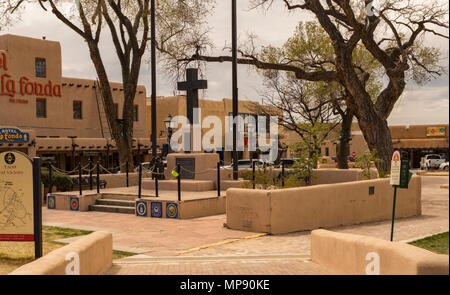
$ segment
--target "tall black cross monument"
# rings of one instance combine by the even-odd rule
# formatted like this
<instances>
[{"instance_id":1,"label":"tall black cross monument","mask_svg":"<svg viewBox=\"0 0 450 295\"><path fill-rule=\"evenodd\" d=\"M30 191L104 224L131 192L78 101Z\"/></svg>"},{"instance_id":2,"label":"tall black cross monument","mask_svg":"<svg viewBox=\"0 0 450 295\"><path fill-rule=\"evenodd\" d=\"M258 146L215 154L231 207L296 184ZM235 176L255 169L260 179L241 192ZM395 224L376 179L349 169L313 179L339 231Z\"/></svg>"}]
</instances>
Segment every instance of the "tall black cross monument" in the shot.
<instances>
[{"instance_id":1,"label":"tall black cross monument","mask_svg":"<svg viewBox=\"0 0 450 295\"><path fill-rule=\"evenodd\" d=\"M178 82L178 90L187 92L186 98L187 106L187 116L190 124L196 124L200 122L193 122L193 109L198 107L198 89L207 89L207 80L198 80L198 69L192 68L186 68L186 81L182 82Z\"/></svg>"}]
</instances>

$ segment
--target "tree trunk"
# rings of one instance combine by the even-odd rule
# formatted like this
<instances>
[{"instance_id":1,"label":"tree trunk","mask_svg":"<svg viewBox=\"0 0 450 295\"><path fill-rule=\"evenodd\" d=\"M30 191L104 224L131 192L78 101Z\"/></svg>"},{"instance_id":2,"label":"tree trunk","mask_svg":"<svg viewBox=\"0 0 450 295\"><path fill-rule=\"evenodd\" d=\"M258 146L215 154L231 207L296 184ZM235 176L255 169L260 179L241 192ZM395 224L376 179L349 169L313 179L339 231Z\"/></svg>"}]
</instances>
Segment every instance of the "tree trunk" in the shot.
<instances>
[{"instance_id":1,"label":"tree trunk","mask_svg":"<svg viewBox=\"0 0 450 295\"><path fill-rule=\"evenodd\" d=\"M377 120L373 120L367 121L363 119L358 120L360 128L363 133L366 143L367 141L368 146L371 151L376 150L376 157L382 160L375 164L380 174L389 172L391 167L391 160L393 152L392 142L390 134L390 130L387 123L387 120L383 120L377 117Z\"/></svg>"},{"instance_id":2,"label":"tree trunk","mask_svg":"<svg viewBox=\"0 0 450 295\"><path fill-rule=\"evenodd\" d=\"M349 110L342 116L341 133L340 140L337 146L337 157L338 169L348 169L348 157L350 154L350 147L349 143L351 136L351 130L353 117L353 113Z\"/></svg>"}]
</instances>

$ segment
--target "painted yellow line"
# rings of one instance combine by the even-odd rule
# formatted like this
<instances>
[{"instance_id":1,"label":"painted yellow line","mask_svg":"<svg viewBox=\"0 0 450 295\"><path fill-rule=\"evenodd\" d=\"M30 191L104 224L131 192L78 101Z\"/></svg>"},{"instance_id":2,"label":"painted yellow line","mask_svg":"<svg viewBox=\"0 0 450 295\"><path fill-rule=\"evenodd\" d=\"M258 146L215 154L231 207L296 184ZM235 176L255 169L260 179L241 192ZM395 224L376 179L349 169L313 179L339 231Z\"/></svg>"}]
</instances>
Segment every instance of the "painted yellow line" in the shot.
<instances>
[{"instance_id":1,"label":"painted yellow line","mask_svg":"<svg viewBox=\"0 0 450 295\"><path fill-rule=\"evenodd\" d=\"M267 233L259 233L261 234L256 234L247 236L240 238L229 240L219 242L205 245L198 247L193 248L183 251L176 253L179 254L179 255L188 253L201 250L202 249L204 249L216 246L222 245L239 241L243 240L256 238L261 237L267 235Z\"/></svg>"}]
</instances>

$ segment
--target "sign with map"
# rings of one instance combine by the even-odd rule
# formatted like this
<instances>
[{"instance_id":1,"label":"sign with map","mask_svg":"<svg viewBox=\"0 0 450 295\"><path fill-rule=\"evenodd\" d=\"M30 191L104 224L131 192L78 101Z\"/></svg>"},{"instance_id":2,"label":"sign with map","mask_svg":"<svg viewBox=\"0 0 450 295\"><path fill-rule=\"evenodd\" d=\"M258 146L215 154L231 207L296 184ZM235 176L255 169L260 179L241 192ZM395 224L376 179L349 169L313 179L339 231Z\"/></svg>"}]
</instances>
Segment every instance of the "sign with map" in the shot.
<instances>
[{"instance_id":1,"label":"sign with map","mask_svg":"<svg viewBox=\"0 0 450 295\"><path fill-rule=\"evenodd\" d=\"M33 198L33 165L28 156L20 152L12 151L0 153L0 241L34 241L34 221Z\"/></svg>"}]
</instances>

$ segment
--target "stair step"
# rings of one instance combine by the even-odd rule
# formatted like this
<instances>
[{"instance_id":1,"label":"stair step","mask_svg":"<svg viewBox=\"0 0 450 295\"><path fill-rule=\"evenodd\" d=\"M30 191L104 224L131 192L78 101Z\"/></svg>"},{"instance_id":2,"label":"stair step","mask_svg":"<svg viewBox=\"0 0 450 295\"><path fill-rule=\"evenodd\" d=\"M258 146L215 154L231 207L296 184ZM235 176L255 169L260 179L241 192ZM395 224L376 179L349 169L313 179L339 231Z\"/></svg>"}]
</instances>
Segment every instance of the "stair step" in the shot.
<instances>
[{"instance_id":1,"label":"stair step","mask_svg":"<svg viewBox=\"0 0 450 295\"><path fill-rule=\"evenodd\" d=\"M117 206L126 207L130 207L134 208L135 206L135 201L126 200L110 199L98 199L96 202L97 205L106 205Z\"/></svg>"},{"instance_id":2,"label":"stair step","mask_svg":"<svg viewBox=\"0 0 450 295\"><path fill-rule=\"evenodd\" d=\"M135 214L135 208L133 207L114 206L110 205L89 205L89 211L94 211L105 212L116 213L131 214Z\"/></svg>"}]
</instances>

